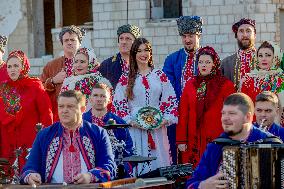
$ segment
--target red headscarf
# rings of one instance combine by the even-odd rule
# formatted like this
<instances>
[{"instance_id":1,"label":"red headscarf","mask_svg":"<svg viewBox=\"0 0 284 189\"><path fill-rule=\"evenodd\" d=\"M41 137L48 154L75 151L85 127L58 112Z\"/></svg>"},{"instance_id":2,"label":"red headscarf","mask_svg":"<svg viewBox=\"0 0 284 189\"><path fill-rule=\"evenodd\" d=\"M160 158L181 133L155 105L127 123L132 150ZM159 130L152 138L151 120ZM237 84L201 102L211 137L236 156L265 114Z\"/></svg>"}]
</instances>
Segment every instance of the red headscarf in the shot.
<instances>
[{"instance_id":1,"label":"red headscarf","mask_svg":"<svg viewBox=\"0 0 284 189\"><path fill-rule=\"evenodd\" d=\"M24 87L28 85L37 85L41 87L42 88L44 88L41 82L38 78L34 77L29 77L30 65L28 58L23 51L19 50L11 51L7 59L7 64L9 60L10 59L14 57L18 58L21 61L22 65L22 69L20 73L19 77L16 81L12 81L10 77L9 79L8 84L12 86L18 86L18 88Z\"/></svg>"},{"instance_id":2,"label":"red headscarf","mask_svg":"<svg viewBox=\"0 0 284 189\"><path fill-rule=\"evenodd\" d=\"M30 64L28 59L26 55L22 51L18 50L11 52L8 57L7 62L12 58L15 57L19 59L21 61L22 65L22 69L20 73L19 78L15 81L14 81L9 77L8 81L5 82L0 85L0 98L5 99L16 99L12 107L10 103L6 104L4 99L3 101L2 99L3 105L5 108L5 114L4 118L1 118L3 123L6 124L12 121L14 121L15 125L17 125L17 122L21 123L22 119L22 114L21 99L21 94L20 96L21 91L25 90L27 86L36 86L40 88L45 89L44 88L41 81L37 78L33 77L29 77L28 74L30 70ZM13 126L9 129L13 130ZM16 115L17 113L17 116L13 116Z\"/></svg>"},{"instance_id":3,"label":"red headscarf","mask_svg":"<svg viewBox=\"0 0 284 189\"><path fill-rule=\"evenodd\" d=\"M19 76L18 80L22 78L24 78L28 77L28 74L30 70L30 64L28 59L24 52L20 50L16 50L11 52L10 53L8 57L7 62L10 61L8 60L14 57L17 58L21 61L22 65L22 69Z\"/></svg>"},{"instance_id":4,"label":"red headscarf","mask_svg":"<svg viewBox=\"0 0 284 189\"><path fill-rule=\"evenodd\" d=\"M195 84L194 82L197 92L197 98L198 102L197 113L198 119L196 120L201 120L203 114L211 105L215 98L218 94L225 81L225 79L221 74L220 63L220 59L218 55L215 50L211 47L209 46L205 46L207 47L200 48L197 55L197 61L199 61L200 56L203 55L209 55L212 57L214 65L213 66L211 71L209 75L205 76L201 76L199 70L198 71L198 76L195 77Z\"/></svg>"}]
</instances>

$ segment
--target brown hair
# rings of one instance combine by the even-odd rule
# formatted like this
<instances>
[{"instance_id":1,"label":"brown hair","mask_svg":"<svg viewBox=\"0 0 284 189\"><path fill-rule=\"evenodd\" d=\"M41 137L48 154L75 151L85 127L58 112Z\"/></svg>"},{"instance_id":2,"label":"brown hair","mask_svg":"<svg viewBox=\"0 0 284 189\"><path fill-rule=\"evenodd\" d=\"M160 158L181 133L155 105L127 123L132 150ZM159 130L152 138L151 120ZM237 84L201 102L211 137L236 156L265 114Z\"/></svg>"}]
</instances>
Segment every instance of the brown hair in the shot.
<instances>
[{"instance_id":1,"label":"brown hair","mask_svg":"<svg viewBox=\"0 0 284 189\"><path fill-rule=\"evenodd\" d=\"M275 107L279 107L279 100L277 96L277 95L270 91L264 91L262 92L256 96L256 102L271 102Z\"/></svg>"},{"instance_id":2,"label":"brown hair","mask_svg":"<svg viewBox=\"0 0 284 189\"><path fill-rule=\"evenodd\" d=\"M259 46L259 48L257 50L257 55L258 57L259 50L263 48L267 48L272 50L273 54L274 52L274 48L269 42L265 41Z\"/></svg>"},{"instance_id":3,"label":"brown hair","mask_svg":"<svg viewBox=\"0 0 284 189\"><path fill-rule=\"evenodd\" d=\"M111 96L111 91L109 87L107 87L109 86L103 83L96 83L93 87L92 92L94 88L95 89L103 89L106 90Z\"/></svg>"},{"instance_id":4,"label":"brown hair","mask_svg":"<svg viewBox=\"0 0 284 189\"><path fill-rule=\"evenodd\" d=\"M128 76L128 82L126 92L126 97L131 100L133 100L134 96L133 92L133 88L135 83L136 76L138 71L138 67L136 59L136 55L139 47L141 46L139 45L145 44L148 49L149 47L150 51L150 58L148 62L148 66L152 68L154 67L153 61L152 58L152 47L150 43L147 39L143 38L137 38L133 43L130 52L130 60L129 65L130 63L130 68Z\"/></svg>"},{"instance_id":5,"label":"brown hair","mask_svg":"<svg viewBox=\"0 0 284 189\"><path fill-rule=\"evenodd\" d=\"M73 97L77 100L78 104L82 105L80 106L85 106L86 100L84 93L83 95L82 92L75 90L66 90L68 91L61 92L58 97L58 99L61 97L69 97L67 98Z\"/></svg>"},{"instance_id":6,"label":"brown hair","mask_svg":"<svg viewBox=\"0 0 284 189\"><path fill-rule=\"evenodd\" d=\"M225 99L223 105L228 105L239 106L239 108L242 112L243 114L247 114L249 112L254 113L254 104L250 97L247 95L243 93L234 93L230 95Z\"/></svg>"}]
</instances>

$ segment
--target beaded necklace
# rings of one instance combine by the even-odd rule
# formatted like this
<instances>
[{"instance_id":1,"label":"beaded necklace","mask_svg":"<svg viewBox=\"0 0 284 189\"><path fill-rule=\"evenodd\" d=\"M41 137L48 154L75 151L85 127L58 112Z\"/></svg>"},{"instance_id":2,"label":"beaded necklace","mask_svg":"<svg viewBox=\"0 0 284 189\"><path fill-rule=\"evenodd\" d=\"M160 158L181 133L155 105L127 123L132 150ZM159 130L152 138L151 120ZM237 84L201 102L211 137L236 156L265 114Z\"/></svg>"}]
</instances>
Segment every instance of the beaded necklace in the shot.
<instances>
[{"instance_id":1,"label":"beaded necklace","mask_svg":"<svg viewBox=\"0 0 284 189\"><path fill-rule=\"evenodd\" d=\"M237 55L236 63L234 69L234 79L235 87L237 88L239 85L240 80L245 74L250 72L253 68L254 70L254 64L256 61L256 50L254 47L250 49L245 51L240 49L238 50Z\"/></svg>"}]
</instances>

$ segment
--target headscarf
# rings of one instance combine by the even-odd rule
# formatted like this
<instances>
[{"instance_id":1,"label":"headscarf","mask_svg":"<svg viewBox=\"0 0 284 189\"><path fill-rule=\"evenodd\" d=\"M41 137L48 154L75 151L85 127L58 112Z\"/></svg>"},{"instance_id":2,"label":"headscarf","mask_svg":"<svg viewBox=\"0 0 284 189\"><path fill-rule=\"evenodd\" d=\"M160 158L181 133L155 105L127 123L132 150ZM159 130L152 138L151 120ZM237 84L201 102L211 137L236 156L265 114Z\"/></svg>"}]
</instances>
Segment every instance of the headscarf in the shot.
<instances>
[{"instance_id":1,"label":"headscarf","mask_svg":"<svg viewBox=\"0 0 284 189\"><path fill-rule=\"evenodd\" d=\"M197 61L199 61L200 56L205 54L208 55L208 54L213 58L213 62L214 64L211 71L209 75L212 76L217 75L221 75L221 71L220 69L221 63L220 59L218 55L214 49L215 48L213 48L209 46L205 46L207 47L200 48L197 55ZM198 71L198 75L200 75L199 69Z\"/></svg>"},{"instance_id":2,"label":"headscarf","mask_svg":"<svg viewBox=\"0 0 284 189\"><path fill-rule=\"evenodd\" d=\"M261 44L266 43L270 44L273 48L273 58L272 62L273 60L271 67L269 71L283 72L283 70L281 68L281 62L283 57L283 53L279 46L276 44L272 42L268 41L265 41ZM259 71L260 69L258 65L259 63L258 59L256 62L256 68L250 73L255 73ZM258 50L258 52L260 48L267 48L265 47L259 47Z\"/></svg>"},{"instance_id":3,"label":"headscarf","mask_svg":"<svg viewBox=\"0 0 284 189\"><path fill-rule=\"evenodd\" d=\"M194 84L196 88L197 98L198 101L197 114L198 119L196 120L201 120L202 115L206 112L214 101L216 96L218 95L226 79L222 76L221 77L220 63L220 59L218 55L215 50L211 47L209 46L205 46L207 47L200 48L198 52L197 59L198 62L200 57L200 56L208 54L212 57L214 65L213 66L211 71L209 75L205 76L201 76L199 70L198 73L199 73L195 78Z\"/></svg>"},{"instance_id":4,"label":"headscarf","mask_svg":"<svg viewBox=\"0 0 284 189\"><path fill-rule=\"evenodd\" d=\"M85 54L83 55L87 56L88 60L88 72L86 73L92 73L96 72L99 65L98 61L93 49L91 49L83 47L84 48L79 48L76 53L77 54Z\"/></svg>"},{"instance_id":5,"label":"headscarf","mask_svg":"<svg viewBox=\"0 0 284 189\"><path fill-rule=\"evenodd\" d=\"M20 50L16 50L11 52L10 53L7 59L7 63L9 60L10 59L14 57L18 58L21 61L22 65L22 69L19 76L18 80L22 78L24 78L28 77L28 74L30 70L30 64L28 59L24 52Z\"/></svg>"},{"instance_id":6,"label":"headscarf","mask_svg":"<svg viewBox=\"0 0 284 189\"><path fill-rule=\"evenodd\" d=\"M179 35L182 35L187 33L196 34L201 34L202 32L203 19L201 17L197 16L181 16L176 20L177 22L178 29Z\"/></svg>"},{"instance_id":7,"label":"headscarf","mask_svg":"<svg viewBox=\"0 0 284 189\"><path fill-rule=\"evenodd\" d=\"M247 18L243 18L237 22L234 24L233 23L232 30L235 34L236 34L238 30L239 27L244 24L248 24L252 26L254 29L255 34L256 32L256 25L255 20L254 20Z\"/></svg>"},{"instance_id":8,"label":"headscarf","mask_svg":"<svg viewBox=\"0 0 284 189\"><path fill-rule=\"evenodd\" d=\"M29 77L30 65L29 61L27 57L23 51L19 50L16 50L9 53L7 61L8 63L9 59L14 58L14 57L19 59L22 65L22 68L19 75L18 79L14 81L10 78L9 77L8 81L4 82L0 85L0 95L4 100L5 98L4 104L5 110L9 115L13 115L17 114L17 121L22 120L20 117L22 116L21 109L21 97L20 92L27 89L25 88L28 86L37 87L42 89L43 91L44 89L43 85L39 78L33 77ZM7 122L12 119L13 121L14 117L7 117L6 122ZM9 101L13 101L13 103L8 103Z\"/></svg>"}]
</instances>

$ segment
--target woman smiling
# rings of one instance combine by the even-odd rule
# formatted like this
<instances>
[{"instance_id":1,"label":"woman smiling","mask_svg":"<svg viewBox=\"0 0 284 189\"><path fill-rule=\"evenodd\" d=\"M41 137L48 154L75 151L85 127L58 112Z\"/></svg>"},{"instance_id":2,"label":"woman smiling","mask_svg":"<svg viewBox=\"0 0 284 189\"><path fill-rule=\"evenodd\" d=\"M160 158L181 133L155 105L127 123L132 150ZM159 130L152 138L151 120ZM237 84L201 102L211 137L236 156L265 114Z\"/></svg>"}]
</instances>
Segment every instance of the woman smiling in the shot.
<instances>
[{"instance_id":1,"label":"woman smiling","mask_svg":"<svg viewBox=\"0 0 284 189\"><path fill-rule=\"evenodd\" d=\"M86 95L87 105L87 111L92 107L88 101L90 95L93 87L96 83L103 83L107 84L111 89L112 87L109 81L102 76L97 70L99 64L97 61L96 55L94 54L93 50L85 48L79 48L75 56L75 60L73 66L73 75L69 77L65 78L62 86L61 91L72 90L78 90L82 92L82 93Z\"/></svg>"}]
</instances>

